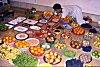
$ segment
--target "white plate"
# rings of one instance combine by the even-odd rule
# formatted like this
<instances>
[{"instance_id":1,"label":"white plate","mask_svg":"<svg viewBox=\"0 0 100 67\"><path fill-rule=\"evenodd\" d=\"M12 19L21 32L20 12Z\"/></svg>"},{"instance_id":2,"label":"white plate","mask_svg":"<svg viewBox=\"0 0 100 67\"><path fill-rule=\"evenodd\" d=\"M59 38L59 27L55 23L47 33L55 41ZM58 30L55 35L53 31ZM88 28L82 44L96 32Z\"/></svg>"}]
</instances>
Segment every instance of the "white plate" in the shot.
<instances>
[{"instance_id":1,"label":"white plate","mask_svg":"<svg viewBox=\"0 0 100 67\"><path fill-rule=\"evenodd\" d=\"M33 25L37 23L38 21L33 20L29 19L28 19L23 22L29 24Z\"/></svg>"},{"instance_id":2,"label":"white plate","mask_svg":"<svg viewBox=\"0 0 100 67\"><path fill-rule=\"evenodd\" d=\"M35 38L29 38L24 41L26 41L31 45L29 46L37 46L39 44L39 40ZM37 42L38 43L34 43L28 42L30 40L36 40Z\"/></svg>"},{"instance_id":3,"label":"white plate","mask_svg":"<svg viewBox=\"0 0 100 67\"><path fill-rule=\"evenodd\" d=\"M8 24L6 24L4 25L9 26L9 29L15 26Z\"/></svg>"},{"instance_id":4,"label":"white plate","mask_svg":"<svg viewBox=\"0 0 100 67\"><path fill-rule=\"evenodd\" d=\"M42 29L38 26L30 26L30 28L35 30L39 30Z\"/></svg>"},{"instance_id":5,"label":"white plate","mask_svg":"<svg viewBox=\"0 0 100 67\"><path fill-rule=\"evenodd\" d=\"M47 23L47 20L43 19L39 20L40 23ZM44 21L43 22L43 20L44 20Z\"/></svg>"},{"instance_id":6,"label":"white plate","mask_svg":"<svg viewBox=\"0 0 100 67\"><path fill-rule=\"evenodd\" d=\"M20 33L16 35L16 39L22 40L28 38L28 34L22 33Z\"/></svg>"},{"instance_id":7,"label":"white plate","mask_svg":"<svg viewBox=\"0 0 100 67\"><path fill-rule=\"evenodd\" d=\"M28 30L29 29L21 26L18 26L14 28L14 30L22 32L24 32Z\"/></svg>"},{"instance_id":8,"label":"white plate","mask_svg":"<svg viewBox=\"0 0 100 67\"><path fill-rule=\"evenodd\" d=\"M14 25L18 24L18 20L15 19L9 22L7 23Z\"/></svg>"},{"instance_id":9,"label":"white plate","mask_svg":"<svg viewBox=\"0 0 100 67\"><path fill-rule=\"evenodd\" d=\"M19 23L26 19L25 17L18 17L15 19L17 19Z\"/></svg>"}]
</instances>

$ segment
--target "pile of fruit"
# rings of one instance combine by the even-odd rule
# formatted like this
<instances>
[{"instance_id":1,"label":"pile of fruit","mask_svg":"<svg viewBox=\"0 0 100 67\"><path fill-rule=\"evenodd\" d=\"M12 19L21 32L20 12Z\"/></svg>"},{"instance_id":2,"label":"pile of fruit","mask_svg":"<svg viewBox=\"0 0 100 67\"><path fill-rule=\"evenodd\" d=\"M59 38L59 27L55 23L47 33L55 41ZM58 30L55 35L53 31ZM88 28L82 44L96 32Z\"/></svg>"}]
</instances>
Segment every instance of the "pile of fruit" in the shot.
<instances>
[{"instance_id":1,"label":"pile of fruit","mask_svg":"<svg viewBox=\"0 0 100 67\"><path fill-rule=\"evenodd\" d=\"M54 46L55 48L60 49L64 49L66 46L66 44L55 43Z\"/></svg>"},{"instance_id":2,"label":"pile of fruit","mask_svg":"<svg viewBox=\"0 0 100 67\"><path fill-rule=\"evenodd\" d=\"M92 53L92 57L93 56L96 58L100 58L100 52L98 51L93 51Z\"/></svg>"},{"instance_id":3,"label":"pile of fruit","mask_svg":"<svg viewBox=\"0 0 100 67\"><path fill-rule=\"evenodd\" d=\"M30 46L29 50L32 55L37 56L42 56L44 54L45 50L43 47L37 46Z\"/></svg>"},{"instance_id":4,"label":"pile of fruit","mask_svg":"<svg viewBox=\"0 0 100 67\"><path fill-rule=\"evenodd\" d=\"M100 35L96 35L95 38L95 39L100 41Z\"/></svg>"},{"instance_id":5,"label":"pile of fruit","mask_svg":"<svg viewBox=\"0 0 100 67\"><path fill-rule=\"evenodd\" d=\"M51 64L57 64L57 63L61 62L61 58L59 54L57 53L59 52L54 52L50 51L49 53L45 54L44 59L45 62Z\"/></svg>"},{"instance_id":6,"label":"pile of fruit","mask_svg":"<svg viewBox=\"0 0 100 67\"><path fill-rule=\"evenodd\" d=\"M24 40L20 41L22 40L20 40L16 42L15 45L16 47L21 48L25 48L29 47L29 43L28 43Z\"/></svg>"},{"instance_id":7,"label":"pile of fruit","mask_svg":"<svg viewBox=\"0 0 100 67\"><path fill-rule=\"evenodd\" d=\"M75 22L71 22L71 26L74 27L78 27L79 25L79 24Z\"/></svg>"},{"instance_id":8,"label":"pile of fruit","mask_svg":"<svg viewBox=\"0 0 100 67\"><path fill-rule=\"evenodd\" d=\"M100 41L95 41L93 42L94 46L95 46L100 48Z\"/></svg>"},{"instance_id":9,"label":"pile of fruit","mask_svg":"<svg viewBox=\"0 0 100 67\"><path fill-rule=\"evenodd\" d=\"M54 43L55 39L53 36L47 36L46 41L48 43Z\"/></svg>"},{"instance_id":10,"label":"pile of fruit","mask_svg":"<svg viewBox=\"0 0 100 67\"><path fill-rule=\"evenodd\" d=\"M44 12L43 15L43 17L48 19L52 17L51 16L54 14L51 12Z\"/></svg>"},{"instance_id":11,"label":"pile of fruit","mask_svg":"<svg viewBox=\"0 0 100 67\"><path fill-rule=\"evenodd\" d=\"M77 35L81 35L85 33L85 30L81 27L77 27L73 28L72 32Z\"/></svg>"},{"instance_id":12,"label":"pile of fruit","mask_svg":"<svg viewBox=\"0 0 100 67\"><path fill-rule=\"evenodd\" d=\"M82 43L83 46L87 46L91 44L90 43L89 40L85 39L84 39Z\"/></svg>"},{"instance_id":13,"label":"pile of fruit","mask_svg":"<svg viewBox=\"0 0 100 67\"><path fill-rule=\"evenodd\" d=\"M70 43L71 47L76 49L80 49L82 46L81 42L80 44L79 41L74 41L73 39Z\"/></svg>"},{"instance_id":14,"label":"pile of fruit","mask_svg":"<svg viewBox=\"0 0 100 67\"><path fill-rule=\"evenodd\" d=\"M71 22L72 18L71 16L65 16L67 17L63 18L63 22Z\"/></svg>"},{"instance_id":15,"label":"pile of fruit","mask_svg":"<svg viewBox=\"0 0 100 67\"><path fill-rule=\"evenodd\" d=\"M7 37L3 38L3 41L6 43L11 43L16 41L16 39L10 36L5 36Z\"/></svg>"}]
</instances>

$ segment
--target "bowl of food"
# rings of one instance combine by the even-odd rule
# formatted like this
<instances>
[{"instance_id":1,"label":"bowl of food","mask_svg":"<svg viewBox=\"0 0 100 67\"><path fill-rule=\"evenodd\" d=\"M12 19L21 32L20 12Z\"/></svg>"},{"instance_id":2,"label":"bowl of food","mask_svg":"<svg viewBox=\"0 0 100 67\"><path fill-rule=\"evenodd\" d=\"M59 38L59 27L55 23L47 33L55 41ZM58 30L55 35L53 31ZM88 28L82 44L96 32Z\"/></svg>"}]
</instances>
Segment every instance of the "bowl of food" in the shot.
<instances>
[{"instance_id":1,"label":"bowl of food","mask_svg":"<svg viewBox=\"0 0 100 67\"><path fill-rule=\"evenodd\" d=\"M44 42L39 45L45 49L45 50L49 50L51 47L52 46L48 43Z\"/></svg>"},{"instance_id":2,"label":"bowl of food","mask_svg":"<svg viewBox=\"0 0 100 67\"><path fill-rule=\"evenodd\" d=\"M29 49L30 53L35 56L42 56L44 54L45 50L43 47L37 46L30 46Z\"/></svg>"},{"instance_id":3,"label":"bowl of food","mask_svg":"<svg viewBox=\"0 0 100 67\"><path fill-rule=\"evenodd\" d=\"M47 20L49 20L53 14L53 12L44 12L43 14L43 18Z\"/></svg>"},{"instance_id":4,"label":"bowl of food","mask_svg":"<svg viewBox=\"0 0 100 67\"><path fill-rule=\"evenodd\" d=\"M64 49L63 55L66 57L71 58L75 57L76 56L76 52L72 50Z\"/></svg>"},{"instance_id":5,"label":"bowl of food","mask_svg":"<svg viewBox=\"0 0 100 67\"><path fill-rule=\"evenodd\" d=\"M82 45L79 41L73 40L70 42L70 45L72 48L79 49L83 46Z\"/></svg>"},{"instance_id":6,"label":"bowl of food","mask_svg":"<svg viewBox=\"0 0 100 67\"><path fill-rule=\"evenodd\" d=\"M46 42L52 44L50 45L54 44L55 40L55 37L53 36L47 36L46 38Z\"/></svg>"},{"instance_id":7,"label":"bowl of food","mask_svg":"<svg viewBox=\"0 0 100 67\"><path fill-rule=\"evenodd\" d=\"M45 54L43 58L45 62L53 65L60 63L62 59L58 52L54 52L50 51L49 53Z\"/></svg>"},{"instance_id":8,"label":"bowl of food","mask_svg":"<svg viewBox=\"0 0 100 67\"><path fill-rule=\"evenodd\" d=\"M30 46L37 46L39 44L39 40L35 38L29 38L25 40L26 42L30 44Z\"/></svg>"},{"instance_id":9,"label":"bowl of food","mask_svg":"<svg viewBox=\"0 0 100 67\"><path fill-rule=\"evenodd\" d=\"M66 44L62 43L63 44L59 43L55 43L54 46L56 48L59 50L64 49L66 46Z\"/></svg>"},{"instance_id":10,"label":"bowl of food","mask_svg":"<svg viewBox=\"0 0 100 67\"><path fill-rule=\"evenodd\" d=\"M85 31L82 27L76 27L72 29L72 32L76 35L82 35L86 32Z\"/></svg>"},{"instance_id":11,"label":"bowl of food","mask_svg":"<svg viewBox=\"0 0 100 67\"><path fill-rule=\"evenodd\" d=\"M22 53L18 55L17 56L16 58L12 60L14 65L18 67L29 67L27 66L31 67L34 67L38 65L39 63L39 59L29 54L25 53Z\"/></svg>"},{"instance_id":12,"label":"bowl of food","mask_svg":"<svg viewBox=\"0 0 100 67\"><path fill-rule=\"evenodd\" d=\"M29 43L28 43L24 40L18 40L15 44L15 45L19 50L23 51L27 51L30 45Z\"/></svg>"}]
</instances>

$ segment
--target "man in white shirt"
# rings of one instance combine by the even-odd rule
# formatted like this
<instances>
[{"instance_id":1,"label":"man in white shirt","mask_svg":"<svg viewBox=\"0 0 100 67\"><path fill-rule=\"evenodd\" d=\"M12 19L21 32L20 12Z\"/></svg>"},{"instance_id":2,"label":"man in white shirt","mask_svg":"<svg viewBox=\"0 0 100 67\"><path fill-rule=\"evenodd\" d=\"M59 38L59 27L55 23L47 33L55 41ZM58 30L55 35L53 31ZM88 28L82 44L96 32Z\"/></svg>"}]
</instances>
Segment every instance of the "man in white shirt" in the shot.
<instances>
[{"instance_id":1,"label":"man in white shirt","mask_svg":"<svg viewBox=\"0 0 100 67\"><path fill-rule=\"evenodd\" d=\"M76 18L77 23L80 25L84 23L83 20L82 9L78 6L74 5L70 5L62 6L59 4L57 3L53 5L54 13L55 15L60 14L61 14L63 19L64 18L67 16L71 16L75 18Z\"/></svg>"}]
</instances>

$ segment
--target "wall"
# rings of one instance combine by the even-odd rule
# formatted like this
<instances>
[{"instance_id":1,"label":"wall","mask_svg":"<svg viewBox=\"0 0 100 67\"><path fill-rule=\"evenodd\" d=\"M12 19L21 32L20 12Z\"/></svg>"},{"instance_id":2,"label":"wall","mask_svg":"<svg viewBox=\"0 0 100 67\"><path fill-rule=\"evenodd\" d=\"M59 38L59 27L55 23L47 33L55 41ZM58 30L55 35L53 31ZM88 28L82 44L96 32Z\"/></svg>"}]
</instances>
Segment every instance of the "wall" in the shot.
<instances>
[{"instance_id":1,"label":"wall","mask_svg":"<svg viewBox=\"0 0 100 67\"><path fill-rule=\"evenodd\" d=\"M51 6L52 7L54 3L61 3L63 5L76 5L80 6L83 10L83 12L89 13L93 14L100 15L100 7L99 6L100 0L13 0L11 1L16 1L29 3L42 5L49 6Z\"/></svg>"}]
</instances>

